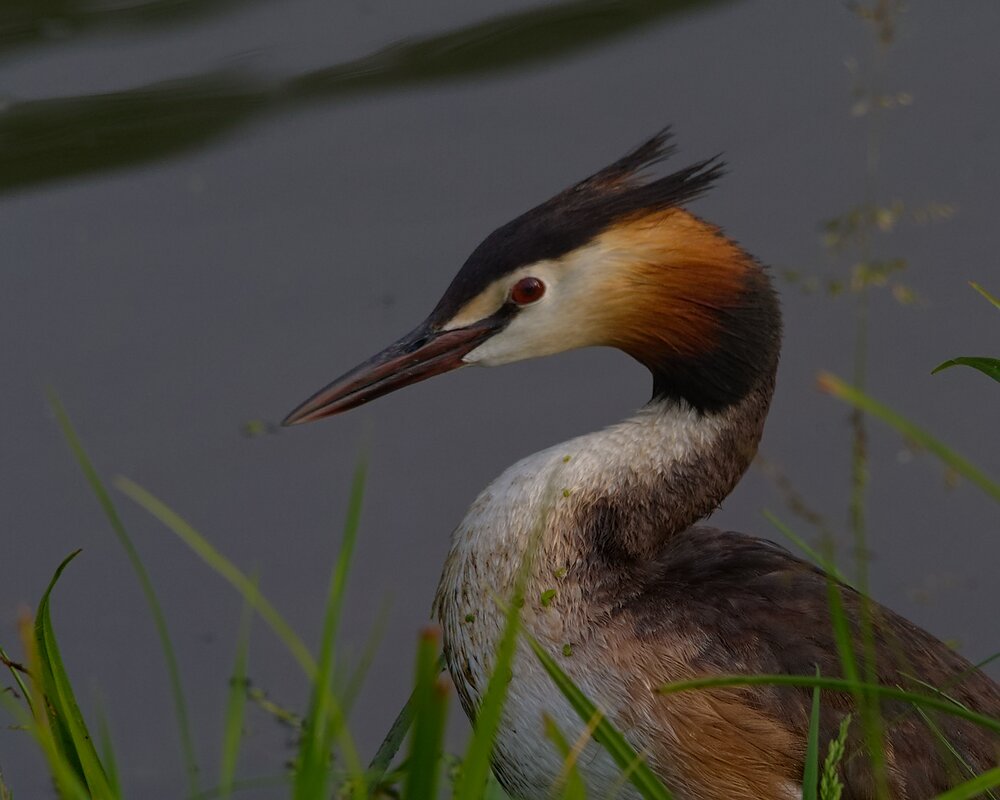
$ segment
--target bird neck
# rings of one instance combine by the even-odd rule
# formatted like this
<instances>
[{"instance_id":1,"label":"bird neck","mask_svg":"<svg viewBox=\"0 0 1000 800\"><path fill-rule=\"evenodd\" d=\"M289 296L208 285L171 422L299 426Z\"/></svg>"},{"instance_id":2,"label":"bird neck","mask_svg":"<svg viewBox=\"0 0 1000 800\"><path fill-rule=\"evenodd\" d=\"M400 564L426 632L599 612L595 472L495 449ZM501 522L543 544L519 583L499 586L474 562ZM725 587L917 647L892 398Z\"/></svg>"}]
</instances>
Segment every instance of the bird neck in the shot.
<instances>
[{"instance_id":1,"label":"bird neck","mask_svg":"<svg viewBox=\"0 0 1000 800\"><path fill-rule=\"evenodd\" d=\"M738 483L755 456L774 387L774 373L763 376L741 400L717 412L701 412L668 395L658 395L635 415L605 430L569 442L563 446L570 458L562 475L554 471L554 481L567 483L569 496L558 496L543 548L562 550L570 540L581 565L627 566L628 562L644 562L658 554L670 537L711 514Z\"/></svg>"},{"instance_id":2,"label":"bird neck","mask_svg":"<svg viewBox=\"0 0 1000 800\"><path fill-rule=\"evenodd\" d=\"M599 240L602 263L610 275L599 293L602 311L612 319L602 343L617 347L645 365L654 376L654 398L681 400L700 412L715 415L738 404L776 370L781 338L781 317L778 299L765 268L717 227L681 209L671 209L618 226Z\"/></svg>"},{"instance_id":3,"label":"bird neck","mask_svg":"<svg viewBox=\"0 0 1000 800\"><path fill-rule=\"evenodd\" d=\"M479 591L506 593L512 588L519 565L527 552L533 552L535 578L549 580L554 573L569 576L581 587L594 587L653 559L671 537L713 512L742 476L756 454L774 384L774 374L764 376L740 401L718 412L700 412L682 400L659 396L623 422L543 450L511 466L482 492L455 531L438 598L439 609L458 587L478 585Z\"/></svg>"},{"instance_id":4,"label":"bird neck","mask_svg":"<svg viewBox=\"0 0 1000 800\"><path fill-rule=\"evenodd\" d=\"M635 580L662 551L672 537L711 513L736 484L755 455L773 388L774 374L766 374L740 401L718 412L700 412L684 401L659 396L623 422L536 453L511 466L481 493L454 532L434 604L434 613L445 631L445 652L466 712L475 716L492 667L484 655L494 653L506 619L500 599L511 597L526 560L530 566L523 589L522 623L536 636L557 647L583 641L596 616L607 612L638 584ZM559 595L552 610L544 607L554 593Z\"/></svg>"}]
</instances>

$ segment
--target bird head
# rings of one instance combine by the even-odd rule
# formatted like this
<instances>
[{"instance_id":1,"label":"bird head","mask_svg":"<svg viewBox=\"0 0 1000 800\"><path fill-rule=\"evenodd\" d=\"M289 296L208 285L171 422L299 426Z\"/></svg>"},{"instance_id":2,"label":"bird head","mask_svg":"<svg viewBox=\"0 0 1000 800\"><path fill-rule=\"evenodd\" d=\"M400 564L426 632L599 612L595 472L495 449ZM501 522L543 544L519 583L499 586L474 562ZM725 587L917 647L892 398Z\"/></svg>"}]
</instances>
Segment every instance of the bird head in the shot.
<instances>
[{"instance_id":1,"label":"bird head","mask_svg":"<svg viewBox=\"0 0 1000 800\"><path fill-rule=\"evenodd\" d=\"M686 212L681 205L706 191L723 169L718 159L705 160L657 179L643 180L646 170L672 153L666 130L615 162L494 231L471 254L429 316L417 328L314 395L286 418L285 425L311 421L348 410L401 387L467 365L495 366L588 346L613 346L644 363L654 375L654 395L682 400L701 411L716 411L741 399L761 376L776 367L780 320L773 291L762 268L717 228Z\"/></svg>"}]
</instances>

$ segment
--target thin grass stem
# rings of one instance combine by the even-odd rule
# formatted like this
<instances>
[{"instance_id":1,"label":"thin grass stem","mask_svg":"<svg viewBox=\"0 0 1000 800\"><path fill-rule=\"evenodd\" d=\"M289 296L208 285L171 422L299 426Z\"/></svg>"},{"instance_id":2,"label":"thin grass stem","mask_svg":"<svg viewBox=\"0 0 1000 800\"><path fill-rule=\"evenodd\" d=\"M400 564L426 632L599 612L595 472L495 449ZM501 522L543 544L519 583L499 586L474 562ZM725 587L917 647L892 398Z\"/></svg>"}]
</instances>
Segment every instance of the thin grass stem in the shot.
<instances>
[{"instance_id":1,"label":"thin grass stem","mask_svg":"<svg viewBox=\"0 0 1000 800\"><path fill-rule=\"evenodd\" d=\"M165 616L159 602L150 577L135 547L105 486L87 453L75 429L65 408L53 390L48 392L48 401L68 445L107 518L111 528L123 549L138 580L152 616L166 666L172 699L180 737L182 755L190 794L196 794L198 789L198 769L190 723L180 672Z\"/></svg>"}]
</instances>

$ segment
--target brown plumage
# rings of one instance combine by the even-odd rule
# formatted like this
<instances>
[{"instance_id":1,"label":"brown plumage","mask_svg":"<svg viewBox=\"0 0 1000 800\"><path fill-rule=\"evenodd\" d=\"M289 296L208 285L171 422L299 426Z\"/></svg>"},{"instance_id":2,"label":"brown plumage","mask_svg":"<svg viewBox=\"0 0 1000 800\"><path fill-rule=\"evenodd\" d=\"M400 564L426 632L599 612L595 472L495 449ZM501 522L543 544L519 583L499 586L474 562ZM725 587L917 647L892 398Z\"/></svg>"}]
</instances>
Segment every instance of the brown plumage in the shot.
<instances>
[{"instance_id":1,"label":"brown plumage","mask_svg":"<svg viewBox=\"0 0 1000 800\"><path fill-rule=\"evenodd\" d=\"M627 580L607 591L614 599L611 625L626 627L643 646L625 651L626 672L654 676L654 684L726 673L774 674L842 676L828 602L829 576L767 541L696 526L670 538L657 558L631 572ZM697 798L734 797L734 787L751 779L763 766L768 781L777 775L792 783L801 778L811 699L809 690L774 686L719 690L661 697L641 687L634 692L635 703L670 728L682 726L691 734L674 742L658 740L658 753L682 765L677 783L698 785ZM929 798L999 763L1000 736L943 712L928 711L924 716L910 705L893 701L882 703L889 784L895 798ZM938 689L957 704L1000 718L1000 695L995 684L935 638L887 609L871 603L877 683L927 694ZM847 752L841 767L846 799L876 796L861 725L852 696L824 692L820 740L825 746L836 734L844 714L853 713ZM865 651L859 627L863 602L855 591L836 584L850 623L853 648L860 659ZM688 643L682 664L662 646L677 639ZM759 788L748 796L770 797ZM681 760L672 755L677 749L686 754ZM730 766L716 769L720 757Z\"/></svg>"},{"instance_id":2,"label":"brown plumage","mask_svg":"<svg viewBox=\"0 0 1000 800\"><path fill-rule=\"evenodd\" d=\"M623 732L679 800L788 800L799 795L812 693L808 689L788 687L721 688L665 695L658 688L674 681L733 673L841 676L842 670L830 612L830 591L839 592L855 654L865 654L862 597L774 543L699 525L732 490L755 456L774 387L781 330L779 306L765 269L719 230L679 207L705 190L720 170L708 161L658 179L643 182L641 171L668 154L663 135L493 232L472 254L427 320L403 338L318 393L288 417L289 425L338 413L410 383L471 363L490 366L590 345L616 346L645 365L653 375L653 399L632 418L535 454L510 467L481 494L455 532L433 608L444 630L445 655L465 711L475 720L505 620L498 598L510 597L522 558L532 549L521 622ZM1000 735L962 720L894 701L881 703L887 790L893 800L924 800L1000 763ZM542 731L543 715L551 715L571 739L588 733L531 654L522 647L516 656L493 755L494 771L513 797L547 799L564 767ZM888 686L935 692L979 713L1000 718L1000 688L940 641L883 607L870 603L875 679ZM853 714L840 771L846 800L876 798L877 786L852 695L828 691L822 694L821 746L823 753L847 714ZM589 741L577 765L595 797L618 791L634 798L606 753ZM529 277L531 294L515 291Z\"/></svg>"}]
</instances>

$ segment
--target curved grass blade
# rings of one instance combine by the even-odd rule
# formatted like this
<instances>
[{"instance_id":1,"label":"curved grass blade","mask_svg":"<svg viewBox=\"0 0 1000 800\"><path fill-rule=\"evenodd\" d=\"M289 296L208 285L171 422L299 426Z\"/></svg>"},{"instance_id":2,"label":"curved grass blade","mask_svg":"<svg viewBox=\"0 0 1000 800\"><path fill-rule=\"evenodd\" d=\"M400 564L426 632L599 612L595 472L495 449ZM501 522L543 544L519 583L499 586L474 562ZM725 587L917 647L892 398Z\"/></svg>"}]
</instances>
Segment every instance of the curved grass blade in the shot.
<instances>
[{"instance_id":1,"label":"curved grass blade","mask_svg":"<svg viewBox=\"0 0 1000 800\"><path fill-rule=\"evenodd\" d=\"M340 691L341 703L345 717L349 717L354 704L359 695L372 663L383 638L388 617L388 605L383 605L379 612L369 633L361 653L343 683L343 687Z\"/></svg>"},{"instance_id":2,"label":"curved grass blade","mask_svg":"<svg viewBox=\"0 0 1000 800\"><path fill-rule=\"evenodd\" d=\"M674 682L659 687L656 691L666 694L710 688L719 688L762 685L775 686L788 686L826 689L849 692L864 691L890 699L903 701L921 707L941 711L966 720L1000 734L1000 720L972 711L945 699L905 690L890 686L846 679L792 675L724 675Z\"/></svg>"},{"instance_id":3,"label":"curved grass blade","mask_svg":"<svg viewBox=\"0 0 1000 800\"><path fill-rule=\"evenodd\" d=\"M553 785L553 794L563 800L586 800L586 788L577 768L577 763L584 741L579 742L577 746L571 746L552 717L546 713L543 717L544 730L546 735L563 758L563 765L561 773ZM592 732L588 729L588 739Z\"/></svg>"},{"instance_id":4,"label":"curved grass blade","mask_svg":"<svg viewBox=\"0 0 1000 800\"><path fill-rule=\"evenodd\" d=\"M56 745L91 794L99 798L110 798L115 796L77 703L59 651L51 621L50 598L56 583L69 562L79 554L79 549L69 555L57 568L39 604L35 620L34 633L41 687Z\"/></svg>"},{"instance_id":5,"label":"curved grass blade","mask_svg":"<svg viewBox=\"0 0 1000 800\"><path fill-rule=\"evenodd\" d=\"M970 286L979 293L998 309L1000 309L1000 300L980 285L974 282L970 282Z\"/></svg>"},{"instance_id":6,"label":"curved grass blade","mask_svg":"<svg viewBox=\"0 0 1000 800\"><path fill-rule=\"evenodd\" d=\"M551 656L534 638L524 634L535 654L558 688L583 721L589 724L596 718L598 720L594 726L594 740L603 746L622 770L634 768L629 780L646 800L670 800L671 794L621 734L575 684Z\"/></svg>"},{"instance_id":7,"label":"curved grass blade","mask_svg":"<svg viewBox=\"0 0 1000 800\"><path fill-rule=\"evenodd\" d=\"M333 692L334 647L350 562L356 542L360 519L367 469L366 463L363 458L356 468L352 485L341 547L331 577L325 612L319 662L313 682L313 691L305 729L300 745L300 759L293 790L293 797L303 800L326 797L331 776L330 752L334 740L340 738L345 731L345 724L340 705ZM367 798L366 778L352 744L345 753L352 771L352 785L357 798Z\"/></svg>"},{"instance_id":8,"label":"curved grass blade","mask_svg":"<svg viewBox=\"0 0 1000 800\"><path fill-rule=\"evenodd\" d=\"M1000 659L1000 650L999 652L994 653L978 662L973 665L972 669L982 670L986 666L994 661Z\"/></svg>"},{"instance_id":9,"label":"curved grass blade","mask_svg":"<svg viewBox=\"0 0 1000 800\"><path fill-rule=\"evenodd\" d=\"M283 643L308 677L314 681L318 674L318 665L308 649L291 627L260 591L252 580L221 553L184 519L146 489L119 475L114 481L115 486L172 531L216 572L231 584L262 618ZM343 724L343 714L335 698L330 696L327 704L333 730L338 731L340 744L352 770L357 776L364 776L349 732ZM363 787L364 781L359 777L357 785Z\"/></svg>"},{"instance_id":10,"label":"curved grass blade","mask_svg":"<svg viewBox=\"0 0 1000 800\"><path fill-rule=\"evenodd\" d=\"M851 687L851 693L857 705L867 750L876 782L876 796L882 798L888 795L888 776L884 743L884 726L878 696L867 690L860 677L848 618L844 610L840 584L828 577L827 586L828 602L836 648L845 680ZM862 592L862 634L865 643L861 663L866 679L873 684L874 662L870 601Z\"/></svg>"},{"instance_id":11,"label":"curved grass blade","mask_svg":"<svg viewBox=\"0 0 1000 800\"><path fill-rule=\"evenodd\" d=\"M960 365L970 367L979 371L996 381L1000 382L1000 359L988 357L958 357L947 360L933 369L931 374L936 374L948 368Z\"/></svg>"},{"instance_id":12,"label":"curved grass blade","mask_svg":"<svg viewBox=\"0 0 1000 800\"><path fill-rule=\"evenodd\" d=\"M17 722L17 724L32 736L41 749L53 778L56 791L61 800L92 800L91 796L79 778L75 770L66 760L55 744L46 716L39 717L31 713L7 693L0 692L0 702ZM22 631L28 650L34 650L33 637L28 629ZM35 694L38 705L45 704L39 689ZM33 663L38 660L32 655L27 661Z\"/></svg>"},{"instance_id":13,"label":"curved grass blade","mask_svg":"<svg viewBox=\"0 0 1000 800\"><path fill-rule=\"evenodd\" d=\"M504 630L495 655L493 670L474 723L473 735L468 746L454 794L455 800L478 800L482 795L488 779L493 744L500 722L511 674L511 666L516 652L517 638L520 628L520 608L523 595L523 580L520 579L507 609Z\"/></svg>"},{"instance_id":14,"label":"curved grass blade","mask_svg":"<svg viewBox=\"0 0 1000 800\"><path fill-rule=\"evenodd\" d=\"M112 790L113 796L117 798L123 797L119 772L113 747L109 724L106 716L102 710L99 714L98 724L100 748L100 758L108 777Z\"/></svg>"},{"instance_id":15,"label":"curved grass blade","mask_svg":"<svg viewBox=\"0 0 1000 800\"><path fill-rule=\"evenodd\" d=\"M417 655L417 674L414 694L415 700L414 729L411 737L404 796L405 800L432 800L437 797L437 787L441 770L441 759L447 710L448 683L439 677L440 632L432 627L421 634Z\"/></svg>"},{"instance_id":16,"label":"curved grass blade","mask_svg":"<svg viewBox=\"0 0 1000 800\"><path fill-rule=\"evenodd\" d=\"M124 477L118 476L114 481L115 486L138 505L143 508L175 534L210 567L233 586L263 619L277 636L308 677L312 679L316 675L317 666L312 654L300 638L275 608L259 590L254 582L219 551L184 519L146 489Z\"/></svg>"},{"instance_id":17,"label":"curved grass blade","mask_svg":"<svg viewBox=\"0 0 1000 800\"><path fill-rule=\"evenodd\" d=\"M988 357L957 357L944 362L931 371L933 375L952 366L961 365L971 367L1000 382L1000 359ZM970 282L970 286L979 293L989 302L1000 310L1000 301L984 288L975 282Z\"/></svg>"},{"instance_id":18,"label":"curved grass blade","mask_svg":"<svg viewBox=\"0 0 1000 800\"><path fill-rule=\"evenodd\" d=\"M7 667L16 683L23 699L27 705L29 712L34 713L32 702L31 694L22 676L22 673L27 674L27 670L21 665L11 659L1 645L0 648L0 663Z\"/></svg>"},{"instance_id":19,"label":"curved grass blade","mask_svg":"<svg viewBox=\"0 0 1000 800\"><path fill-rule=\"evenodd\" d=\"M994 788L1000 787L1000 765L987 771L937 796L934 800L973 800L980 797L986 792Z\"/></svg>"},{"instance_id":20,"label":"curved grass blade","mask_svg":"<svg viewBox=\"0 0 1000 800\"><path fill-rule=\"evenodd\" d=\"M837 581L847 586L851 586L850 582L837 567L835 563L811 546L785 523L768 509L763 509L762 514L769 523L774 527L787 539L804 553L811 561L819 566Z\"/></svg>"},{"instance_id":21,"label":"curved grass blade","mask_svg":"<svg viewBox=\"0 0 1000 800\"><path fill-rule=\"evenodd\" d=\"M228 797L234 790L236 769L242 735L243 722L247 696L247 668L249 656L249 640L253 616L251 604L244 598L237 642L237 651L230 682L224 724L224 730L218 790L221 796Z\"/></svg>"},{"instance_id":22,"label":"curved grass blade","mask_svg":"<svg viewBox=\"0 0 1000 800\"><path fill-rule=\"evenodd\" d=\"M820 701L821 691L819 687L814 687L813 692L805 754L802 787L802 800L817 800L818 796L819 768L819 753Z\"/></svg>"},{"instance_id":23,"label":"curved grass blade","mask_svg":"<svg viewBox=\"0 0 1000 800\"><path fill-rule=\"evenodd\" d=\"M198 769L187 707L179 669L164 613L160 605L148 573L125 527L111 498L88 455L64 407L56 394L49 390L48 401L70 449L97 499L139 582L153 621L163 654L180 737L181 749L190 793L196 793L198 786Z\"/></svg>"},{"instance_id":24,"label":"curved grass blade","mask_svg":"<svg viewBox=\"0 0 1000 800\"><path fill-rule=\"evenodd\" d=\"M377 786L381 783L392 761L398 752L413 722L414 708L416 700L412 692L409 698L400 710L372 760L368 768L369 780L370 785ZM444 667L443 659L439 659L438 666L439 673Z\"/></svg>"},{"instance_id":25,"label":"curved grass blade","mask_svg":"<svg viewBox=\"0 0 1000 800\"><path fill-rule=\"evenodd\" d=\"M965 458L959 455L918 426L904 418L896 412L830 373L821 373L818 380L821 389L878 418L938 457L942 462L996 500L1000 501L1000 484L993 480Z\"/></svg>"},{"instance_id":26,"label":"curved grass blade","mask_svg":"<svg viewBox=\"0 0 1000 800\"><path fill-rule=\"evenodd\" d=\"M937 724L923 709L917 708L918 714L944 752L951 759L951 765L957 767L970 779L978 777L975 770L947 737ZM991 791L986 791L983 796L987 800L997 800L996 795Z\"/></svg>"}]
</instances>

